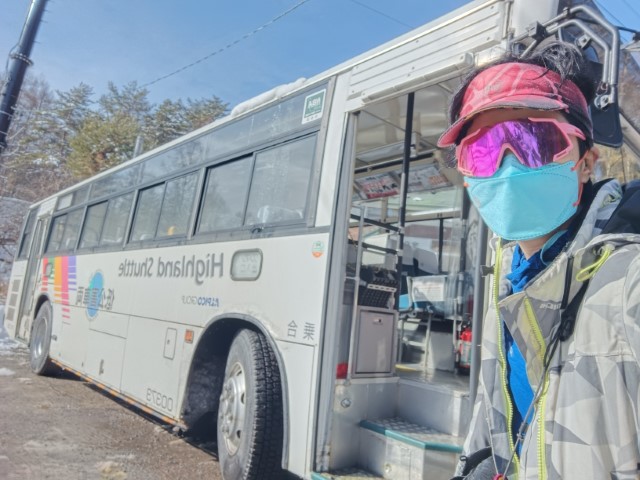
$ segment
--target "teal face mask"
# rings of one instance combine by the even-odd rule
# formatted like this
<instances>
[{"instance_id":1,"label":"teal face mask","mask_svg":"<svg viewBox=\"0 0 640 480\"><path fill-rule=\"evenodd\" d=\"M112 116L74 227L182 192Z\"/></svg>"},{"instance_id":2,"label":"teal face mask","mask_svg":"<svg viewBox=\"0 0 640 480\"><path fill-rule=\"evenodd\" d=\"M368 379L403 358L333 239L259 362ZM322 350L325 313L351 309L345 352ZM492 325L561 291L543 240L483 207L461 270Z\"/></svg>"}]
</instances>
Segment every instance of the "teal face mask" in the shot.
<instances>
[{"instance_id":1,"label":"teal face mask","mask_svg":"<svg viewBox=\"0 0 640 480\"><path fill-rule=\"evenodd\" d=\"M574 170L576 162L553 163L534 169L522 165L512 153L507 153L504 158L500 167L493 176L487 178L465 177L470 198L491 230L501 237L510 240L528 240L546 235L564 223L576 213L579 196L579 184L578 173Z\"/></svg>"}]
</instances>

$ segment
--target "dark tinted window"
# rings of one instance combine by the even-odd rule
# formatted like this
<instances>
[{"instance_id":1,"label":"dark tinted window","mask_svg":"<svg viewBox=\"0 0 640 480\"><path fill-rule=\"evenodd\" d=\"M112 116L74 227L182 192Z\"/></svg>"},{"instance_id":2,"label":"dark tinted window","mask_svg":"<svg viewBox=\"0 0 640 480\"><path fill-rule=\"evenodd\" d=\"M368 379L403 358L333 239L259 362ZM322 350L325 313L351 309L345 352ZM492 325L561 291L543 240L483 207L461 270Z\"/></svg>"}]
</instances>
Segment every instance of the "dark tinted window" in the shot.
<instances>
[{"instance_id":1,"label":"dark tinted window","mask_svg":"<svg viewBox=\"0 0 640 480\"><path fill-rule=\"evenodd\" d=\"M130 241L138 241L151 239L155 238L155 235L160 214L165 185L161 184L153 187L142 190L139 194L135 216L131 234Z\"/></svg>"},{"instance_id":2,"label":"dark tinted window","mask_svg":"<svg viewBox=\"0 0 640 480\"><path fill-rule=\"evenodd\" d=\"M50 237L46 250L47 252L68 251L75 249L83 213L83 209L79 209L72 212L58 216L53 219Z\"/></svg>"},{"instance_id":3,"label":"dark tinted window","mask_svg":"<svg viewBox=\"0 0 640 480\"><path fill-rule=\"evenodd\" d=\"M257 153L245 222L245 225L302 221L306 215L306 207L315 147L315 135Z\"/></svg>"},{"instance_id":4,"label":"dark tinted window","mask_svg":"<svg viewBox=\"0 0 640 480\"><path fill-rule=\"evenodd\" d=\"M23 233L18 256L20 258L25 258L28 256L32 237L36 222L37 216L37 208L30 211L26 221L26 224Z\"/></svg>"},{"instance_id":5,"label":"dark tinted window","mask_svg":"<svg viewBox=\"0 0 640 480\"><path fill-rule=\"evenodd\" d=\"M107 201L88 207L85 221L81 237L79 248L85 248L94 247L99 244L100 237L107 208Z\"/></svg>"},{"instance_id":6,"label":"dark tinted window","mask_svg":"<svg viewBox=\"0 0 640 480\"><path fill-rule=\"evenodd\" d=\"M193 173L167 182L164 195L157 233L157 237L161 237L186 235L195 197L197 182L197 174Z\"/></svg>"},{"instance_id":7,"label":"dark tinted window","mask_svg":"<svg viewBox=\"0 0 640 480\"><path fill-rule=\"evenodd\" d=\"M243 226L243 220L251 176L253 159L249 157L209 169L207 177L207 182L198 231L200 233Z\"/></svg>"},{"instance_id":8,"label":"dark tinted window","mask_svg":"<svg viewBox=\"0 0 640 480\"><path fill-rule=\"evenodd\" d=\"M100 245L109 245L120 244L123 242L132 204L133 196L133 192L110 200L108 204L104 226L101 234Z\"/></svg>"}]
</instances>

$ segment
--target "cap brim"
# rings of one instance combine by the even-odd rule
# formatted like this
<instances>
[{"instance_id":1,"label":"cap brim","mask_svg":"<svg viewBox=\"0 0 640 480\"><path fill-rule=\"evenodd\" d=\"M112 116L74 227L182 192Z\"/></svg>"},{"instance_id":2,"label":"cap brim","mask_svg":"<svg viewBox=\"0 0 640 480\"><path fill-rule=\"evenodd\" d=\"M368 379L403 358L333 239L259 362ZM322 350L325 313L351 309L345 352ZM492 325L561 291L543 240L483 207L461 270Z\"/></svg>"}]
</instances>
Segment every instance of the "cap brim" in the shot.
<instances>
[{"instance_id":1,"label":"cap brim","mask_svg":"<svg viewBox=\"0 0 640 480\"><path fill-rule=\"evenodd\" d=\"M527 95L514 95L507 98L502 98L486 104L462 117L452 124L440 137L436 145L442 148L456 144L462 129L470 121L478 114L489 110L505 108L518 109L528 109L552 111L559 110L564 110L569 107L559 100L547 97Z\"/></svg>"}]
</instances>

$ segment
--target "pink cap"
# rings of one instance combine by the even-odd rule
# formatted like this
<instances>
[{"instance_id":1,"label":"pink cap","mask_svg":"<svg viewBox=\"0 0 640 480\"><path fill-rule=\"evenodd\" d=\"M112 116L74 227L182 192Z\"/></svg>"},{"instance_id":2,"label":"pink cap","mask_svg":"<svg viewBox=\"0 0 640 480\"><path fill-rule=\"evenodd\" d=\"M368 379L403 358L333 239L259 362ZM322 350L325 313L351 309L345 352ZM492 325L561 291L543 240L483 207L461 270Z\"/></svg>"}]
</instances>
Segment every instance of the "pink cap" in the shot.
<instances>
[{"instance_id":1,"label":"pink cap","mask_svg":"<svg viewBox=\"0 0 640 480\"><path fill-rule=\"evenodd\" d=\"M462 129L474 116L483 111L500 108L525 108L550 111L561 110L574 117L583 127L587 136L592 139L592 123L586 99L576 84L569 80L562 80L558 73L537 65L513 62L492 66L481 72L470 82L465 91L458 118L441 136L438 141L438 147L446 147L457 143Z\"/></svg>"}]
</instances>

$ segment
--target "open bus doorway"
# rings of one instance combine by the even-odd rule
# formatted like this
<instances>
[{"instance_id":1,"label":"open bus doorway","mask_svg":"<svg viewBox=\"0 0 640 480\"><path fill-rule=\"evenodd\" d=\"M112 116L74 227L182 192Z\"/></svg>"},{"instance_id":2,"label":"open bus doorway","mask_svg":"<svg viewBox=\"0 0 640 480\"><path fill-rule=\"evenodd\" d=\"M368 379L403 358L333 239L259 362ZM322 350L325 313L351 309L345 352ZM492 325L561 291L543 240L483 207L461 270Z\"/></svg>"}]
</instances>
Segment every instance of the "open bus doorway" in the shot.
<instances>
[{"instance_id":1,"label":"open bus doorway","mask_svg":"<svg viewBox=\"0 0 640 480\"><path fill-rule=\"evenodd\" d=\"M369 106L355 114L352 119L355 124L353 186L347 267L346 302L352 323L357 321L356 310L368 307L386 309L396 314L396 326L393 350L393 374L419 381L451 384L468 392L471 361L471 331L474 302L474 275L480 259L477 252L478 216L465 194L461 177L435 146L441 126L433 121L440 121L450 92L455 88L455 79ZM359 350L367 347L359 344Z\"/></svg>"}]
</instances>

